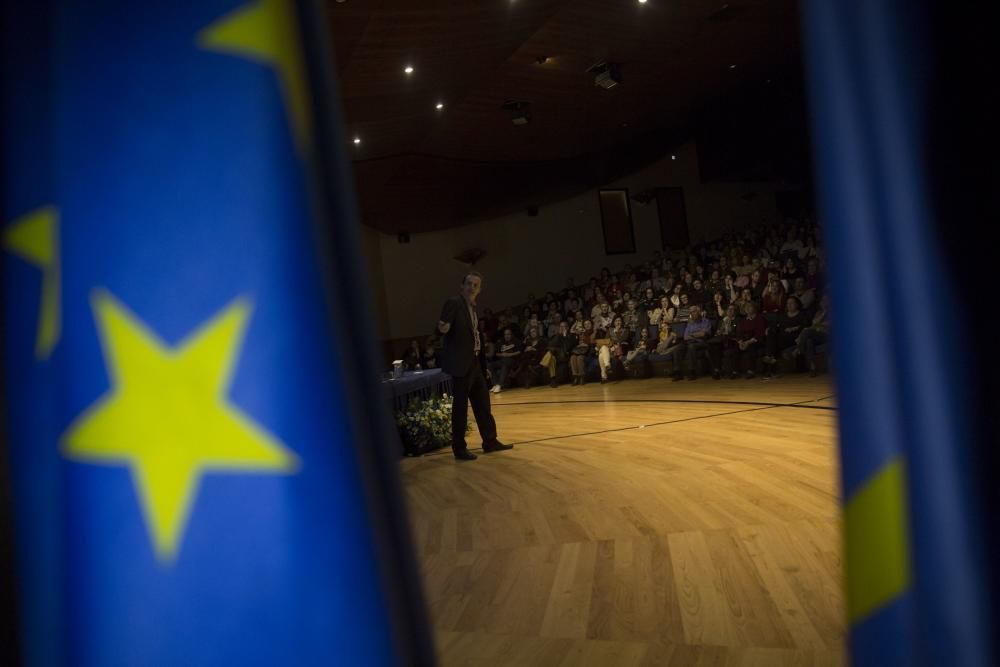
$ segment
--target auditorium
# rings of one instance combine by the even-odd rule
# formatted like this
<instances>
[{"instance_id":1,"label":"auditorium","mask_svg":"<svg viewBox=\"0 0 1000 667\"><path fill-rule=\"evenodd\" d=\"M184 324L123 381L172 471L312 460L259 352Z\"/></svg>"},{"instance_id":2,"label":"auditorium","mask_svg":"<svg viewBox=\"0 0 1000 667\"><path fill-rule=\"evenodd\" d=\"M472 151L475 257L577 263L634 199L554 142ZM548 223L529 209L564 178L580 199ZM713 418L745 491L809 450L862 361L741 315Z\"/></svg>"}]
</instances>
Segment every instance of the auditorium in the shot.
<instances>
[{"instance_id":1,"label":"auditorium","mask_svg":"<svg viewBox=\"0 0 1000 667\"><path fill-rule=\"evenodd\" d=\"M998 665L1000 535L995 529L998 391L988 299L995 253L986 238L996 170L977 166L996 115L984 90L988 20L938 3L876 0L207 0L197 3L49 0L3 4L0 224L0 664L49 665L787 666Z\"/></svg>"}]
</instances>

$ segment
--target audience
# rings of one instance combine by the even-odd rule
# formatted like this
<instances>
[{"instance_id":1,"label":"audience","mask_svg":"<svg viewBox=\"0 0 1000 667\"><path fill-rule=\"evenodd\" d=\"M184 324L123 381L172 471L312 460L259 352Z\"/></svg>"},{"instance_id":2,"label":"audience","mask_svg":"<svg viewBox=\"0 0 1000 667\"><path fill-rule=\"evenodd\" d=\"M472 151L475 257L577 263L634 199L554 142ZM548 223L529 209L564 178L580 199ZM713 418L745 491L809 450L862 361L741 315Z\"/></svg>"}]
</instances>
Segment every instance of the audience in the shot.
<instances>
[{"instance_id":1,"label":"audience","mask_svg":"<svg viewBox=\"0 0 1000 667\"><path fill-rule=\"evenodd\" d=\"M817 357L828 341L829 313L822 249L816 227L784 224L750 230L672 253L655 253L651 261L614 272L607 266L579 286L569 277L563 288L538 299L531 293L523 305L494 311L485 307L479 320L495 394L516 378L528 387L543 376L554 387L567 367L574 385L585 384L588 374L604 382L639 365L667 363L675 380L697 378L704 359L713 378L730 377L776 376L780 359L813 376L817 374ZM425 352L415 339L404 356L405 369L438 368L434 340L427 339Z\"/></svg>"}]
</instances>

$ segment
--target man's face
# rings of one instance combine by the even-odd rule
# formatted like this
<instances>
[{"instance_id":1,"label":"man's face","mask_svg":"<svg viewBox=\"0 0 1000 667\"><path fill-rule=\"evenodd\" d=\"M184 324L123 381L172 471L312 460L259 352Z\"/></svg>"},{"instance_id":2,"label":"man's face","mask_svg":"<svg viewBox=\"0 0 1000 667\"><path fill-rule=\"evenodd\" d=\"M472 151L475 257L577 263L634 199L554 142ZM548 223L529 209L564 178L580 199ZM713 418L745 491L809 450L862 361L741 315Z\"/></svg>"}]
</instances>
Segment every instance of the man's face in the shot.
<instances>
[{"instance_id":1,"label":"man's face","mask_svg":"<svg viewBox=\"0 0 1000 667\"><path fill-rule=\"evenodd\" d=\"M628 309L633 312L636 308L636 302L631 300L628 304Z\"/></svg>"},{"instance_id":2,"label":"man's face","mask_svg":"<svg viewBox=\"0 0 1000 667\"><path fill-rule=\"evenodd\" d=\"M463 286L463 293L469 301L474 302L481 289L481 278L471 274L466 276Z\"/></svg>"},{"instance_id":3,"label":"man's face","mask_svg":"<svg viewBox=\"0 0 1000 667\"><path fill-rule=\"evenodd\" d=\"M506 342L510 342L512 339L512 331L508 329L504 331L504 338Z\"/></svg>"},{"instance_id":4,"label":"man's face","mask_svg":"<svg viewBox=\"0 0 1000 667\"><path fill-rule=\"evenodd\" d=\"M688 304L689 300L689 296L686 294L682 294L680 298L682 304Z\"/></svg>"},{"instance_id":5,"label":"man's face","mask_svg":"<svg viewBox=\"0 0 1000 667\"><path fill-rule=\"evenodd\" d=\"M702 288L702 281L696 279L693 283L693 288L697 290L701 290Z\"/></svg>"},{"instance_id":6,"label":"man's face","mask_svg":"<svg viewBox=\"0 0 1000 667\"><path fill-rule=\"evenodd\" d=\"M729 318L733 318L736 314L736 310L734 306L730 305L731 306L728 306L726 310L726 314Z\"/></svg>"},{"instance_id":7,"label":"man's face","mask_svg":"<svg viewBox=\"0 0 1000 667\"><path fill-rule=\"evenodd\" d=\"M790 297L786 303L786 310L790 313L794 313L798 311L798 305L796 299Z\"/></svg>"},{"instance_id":8,"label":"man's face","mask_svg":"<svg viewBox=\"0 0 1000 667\"><path fill-rule=\"evenodd\" d=\"M700 320L701 316L701 310L697 306L693 306L690 310L690 320L696 321Z\"/></svg>"},{"instance_id":9,"label":"man's face","mask_svg":"<svg viewBox=\"0 0 1000 667\"><path fill-rule=\"evenodd\" d=\"M601 306L600 313L601 311L602 315L607 315L609 308L607 303L602 303Z\"/></svg>"}]
</instances>

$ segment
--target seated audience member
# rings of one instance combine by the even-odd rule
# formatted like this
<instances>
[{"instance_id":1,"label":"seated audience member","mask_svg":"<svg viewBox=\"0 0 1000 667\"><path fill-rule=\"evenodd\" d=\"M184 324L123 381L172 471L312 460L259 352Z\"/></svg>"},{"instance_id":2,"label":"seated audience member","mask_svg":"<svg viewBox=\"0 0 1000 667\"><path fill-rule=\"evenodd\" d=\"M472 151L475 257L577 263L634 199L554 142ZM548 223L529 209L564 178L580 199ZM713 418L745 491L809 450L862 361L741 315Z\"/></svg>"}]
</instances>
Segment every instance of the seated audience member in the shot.
<instances>
[{"instance_id":1,"label":"seated audience member","mask_svg":"<svg viewBox=\"0 0 1000 667\"><path fill-rule=\"evenodd\" d=\"M503 337L497 344L495 359L490 366L490 371L495 383L491 390L494 393L499 393L505 385L511 369L521 352L520 345L513 335L513 331L509 327L503 331Z\"/></svg>"},{"instance_id":2,"label":"seated audience member","mask_svg":"<svg viewBox=\"0 0 1000 667\"><path fill-rule=\"evenodd\" d=\"M712 297L712 301L706 310L708 314L711 314L716 319L720 319L725 316L727 305L724 298L723 292L721 290L715 292Z\"/></svg>"},{"instance_id":3,"label":"seated audience member","mask_svg":"<svg viewBox=\"0 0 1000 667\"><path fill-rule=\"evenodd\" d=\"M680 297L680 304L677 308L676 315L676 320L679 322L685 322L689 320L691 307L688 294L683 292Z\"/></svg>"},{"instance_id":4,"label":"seated audience member","mask_svg":"<svg viewBox=\"0 0 1000 667\"><path fill-rule=\"evenodd\" d=\"M638 310L636 300L629 301L626 309L622 316L625 328L629 331L630 336L634 336L645 320L642 313Z\"/></svg>"},{"instance_id":5,"label":"seated audience member","mask_svg":"<svg viewBox=\"0 0 1000 667\"><path fill-rule=\"evenodd\" d=\"M761 270L757 268L750 274L750 282L747 287L750 289L753 300L759 301L762 297L767 285Z\"/></svg>"},{"instance_id":6,"label":"seated audience member","mask_svg":"<svg viewBox=\"0 0 1000 667\"><path fill-rule=\"evenodd\" d=\"M789 296L786 302L786 308L778 317L774 324L769 327L767 339L767 356L763 357L764 362L773 372L777 377L777 357L789 354L795 349L796 341L801 331L808 323L806 316L797 297ZM765 376L769 375L772 371L765 369Z\"/></svg>"},{"instance_id":7,"label":"seated audience member","mask_svg":"<svg viewBox=\"0 0 1000 667\"><path fill-rule=\"evenodd\" d=\"M695 278L692 284L692 288L689 292L688 296L692 305L697 305L701 308L705 308L710 298L703 288L703 283L700 279Z\"/></svg>"},{"instance_id":8,"label":"seated audience member","mask_svg":"<svg viewBox=\"0 0 1000 667\"><path fill-rule=\"evenodd\" d=\"M599 291L598 290L596 298L596 303L592 306L590 314L591 319L595 319L600 315L604 315L609 307L610 307L603 292Z\"/></svg>"},{"instance_id":9,"label":"seated audience member","mask_svg":"<svg viewBox=\"0 0 1000 667\"><path fill-rule=\"evenodd\" d=\"M761 306L762 314L767 315L771 313L777 313L782 311L786 304L787 298L784 288L780 280L775 277L770 279L768 286L764 293Z\"/></svg>"},{"instance_id":10,"label":"seated audience member","mask_svg":"<svg viewBox=\"0 0 1000 667\"><path fill-rule=\"evenodd\" d=\"M708 347L708 340L711 335L711 324L709 320L703 317L701 309L697 306L691 306L689 320L685 329L684 338L686 346L686 354L688 373L688 380L695 380L697 376L697 364L699 357L707 355Z\"/></svg>"},{"instance_id":11,"label":"seated audience member","mask_svg":"<svg viewBox=\"0 0 1000 667\"><path fill-rule=\"evenodd\" d=\"M550 337L557 334L559 329L559 323L563 320L563 316L558 307L558 302L552 301L549 305L545 319L544 334L546 338Z\"/></svg>"},{"instance_id":12,"label":"seated audience member","mask_svg":"<svg viewBox=\"0 0 1000 667\"><path fill-rule=\"evenodd\" d=\"M750 302L747 306L744 318L738 322L735 336L736 340L736 348L734 352L737 357L731 377L736 379L739 367L746 368L746 376L748 380L754 378L760 351L766 340L766 323L763 317L758 311L756 303Z\"/></svg>"},{"instance_id":13,"label":"seated audience member","mask_svg":"<svg viewBox=\"0 0 1000 667\"><path fill-rule=\"evenodd\" d=\"M522 338L527 337L531 329L535 329L540 332L542 331L543 324L540 322L536 313L531 313L530 318L522 325Z\"/></svg>"},{"instance_id":14,"label":"seated audience member","mask_svg":"<svg viewBox=\"0 0 1000 667\"><path fill-rule=\"evenodd\" d=\"M732 272L729 272L725 274L723 281L723 290L726 301L731 303L737 300L739 295L738 289L736 285L736 274Z\"/></svg>"},{"instance_id":15,"label":"seated audience member","mask_svg":"<svg viewBox=\"0 0 1000 667\"><path fill-rule=\"evenodd\" d=\"M795 279L801 275L795 259L788 257L785 262L781 270L780 278L786 291L790 290L794 284Z\"/></svg>"},{"instance_id":16,"label":"seated audience member","mask_svg":"<svg viewBox=\"0 0 1000 667\"><path fill-rule=\"evenodd\" d=\"M419 343L416 339L413 339L403 358L403 363L404 369L410 371L417 370L420 366L422 355L421 349Z\"/></svg>"},{"instance_id":17,"label":"seated audience member","mask_svg":"<svg viewBox=\"0 0 1000 667\"><path fill-rule=\"evenodd\" d=\"M515 365L515 372L519 377L525 374L534 375L535 369L545 351L545 341L540 335L539 328L531 327L527 336L523 342L522 353L517 357L517 361ZM526 386L530 386L530 380L524 380Z\"/></svg>"},{"instance_id":18,"label":"seated audience member","mask_svg":"<svg viewBox=\"0 0 1000 667\"><path fill-rule=\"evenodd\" d=\"M611 312L609 304L605 303L602 303L596 315L592 319L594 323L594 328L596 329L609 330L613 322L613 313Z\"/></svg>"},{"instance_id":19,"label":"seated audience member","mask_svg":"<svg viewBox=\"0 0 1000 667\"><path fill-rule=\"evenodd\" d=\"M583 329L577 338L577 343L570 354L570 367L573 378L573 385L581 385L585 384L585 377L587 370L587 360L594 359L596 363L596 351L594 348L594 332L592 320L586 320L583 325Z\"/></svg>"},{"instance_id":20,"label":"seated audience member","mask_svg":"<svg viewBox=\"0 0 1000 667\"><path fill-rule=\"evenodd\" d=\"M648 312L653 310L659 305L659 300L656 296L655 290L651 287L644 289L642 300L640 304L640 308Z\"/></svg>"},{"instance_id":21,"label":"seated audience member","mask_svg":"<svg viewBox=\"0 0 1000 667\"><path fill-rule=\"evenodd\" d=\"M725 282L721 279L719 269L713 269L708 280L705 285L705 289L710 293L713 293L717 291L724 291Z\"/></svg>"},{"instance_id":22,"label":"seated audience member","mask_svg":"<svg viewBox=\"0 0 1000 667\"><path fill-rule=\"evenodd\" d=\"M541 364L548 372L550 386L554 388L558 386L558 367L568 362L569 356L577 343L577 337L569 332L569 324L565 321L561 321L558 326L558 332L547 341L547 352L543 357Z\"/></svg>"},{"instance_id":23,"label":"seated audience member","mask_svg":"<svg viewBox=\"0 0 1000 667\"><path fill-rule=\"evenodd\" d=\"M594 343L597 355L602 385L607 382L609 369L611 368L611 349L613 342L607 330L595 326Z\"/></svg>"},{"instance_id":24,"label":"seated audience member","mask_svg":"<svg viewBox=\"0 0 1000 667\"><path fill-rule=\"evenodd\" d=\"M642 363L646 358L649 351L650 342L649 339L649 329L644 327L639 330L635 338L631 349L626 353L624 361L624 367L627 372L633 363Z\"/></svg>"},{"instance_id":25,"label":"seated audience member","mask_svg":"<svg viewBox=\"0 0 1000 667\"><path fill-rule=\"evenodd\" d=\"M648 360L656 362L664 361L671 363L674 381L678 381L682 378L681 368L685 346L671 325L665 323L660 330L659 341L652 353L648 354Z\"/></svg>"},{"instance_id":26,"label":"seated audience member","mask_svg":"<svg viewBox=\"0 0 1000 667\"><path fill-rule=\"evenodd\" d=\"M808 261L805 276L806 286L811 289L816 293L822 293L825 289L825 280L820 270L819 261L816 257L811 257Z\"/></svg>"},{"instance_id":27,"label":"seated audience member","mask_svg":"<svg viewBox=\"0 0 1000 667\"><path fill-rule=\"evenodd\" d=\"M623 317L619 316L615 316L612 327L608 330L608 334L612 341L611 352L613 358L621 361L630 345L632 333L625 327Z\"/></svg>"},{"instance_id":28,"label":"seated audience member","mask_svg":"<svg viewBox=\"0 0 1000 667\"><path fill-rule=\"evenodd\" d=\"M582 306L582 301L577 297L574 289L569 289L567 293L567 297L563 305L563 311L567 316L579 310Z\"/></svg>"},{"instance_id":29,"label":"seated audience member","mask_svg":"<svg viewBox=\"0 0 1000 667\"><path fill-rule=\"evenodd\" d=\"M796 354L801 356L805 359L811 377L815 377L817 373L815 360L816 354L816 347L827 340L829 328L829 297L825 295L820 298L818 307L813 316L810 325L802 330L796 341Z\"/></svg>"},{"instance_id":30,"label":"seated audience member","mask_svg":"<svg viewBox=\"0 0 1000 667\"><path fill-rule=\"evenodd\" d=\"M708 341L708 351L712 366L714 379L720 379L723 354L727 360L731 357L729 350L736 347L736 330L738 323L736 306L730 304L725 310L723 316L719 319L715 334Z\"/></svg>"},{"instance_id":31,"label":"seated audience member","mask_svg":"<svg viewBox=\"0 0 1000 667\"><path fill-rule=\"evenodd\" d=\"M570 327L570 333L579 336L584 330L585 321L583 317L583 312L577 309L573 315L573 321Z\"/></svg>"},{"instance_id":32,"label":"seated audience member","mask_svg":"<svg viewBox=\"0 0 1000 667\"><path fill-rule=\"evenodd\" d=\"M421 364L425 370L439 367L434 344L434 339L428 338L425 348L425 350L421 358Z\"/></svg>"},{"instance_id":33,"label":"seated audience member","mask_svg":"<svg viewBox=\"0 0 1000 667\"><path fill-rule=\"evenodd\" d=\"M673 286L672 293L668 296L671 303L675 308L679 308L682 302L680 301L684 286L680 281Z\"/></svg>"},{"instance_id":34,"label":"seated audience member","mask_svg":"<svg viewBox=\"0 0 1000 667\"><path fill-rule=\"evenodd\" d=\"M804 311L810 312L815 300L815 292L811 289L807 287L805 278L801 276L795 279L794 286L791 291L791 295L797 297L801 303Z\"/></svg>"}]
</instances>

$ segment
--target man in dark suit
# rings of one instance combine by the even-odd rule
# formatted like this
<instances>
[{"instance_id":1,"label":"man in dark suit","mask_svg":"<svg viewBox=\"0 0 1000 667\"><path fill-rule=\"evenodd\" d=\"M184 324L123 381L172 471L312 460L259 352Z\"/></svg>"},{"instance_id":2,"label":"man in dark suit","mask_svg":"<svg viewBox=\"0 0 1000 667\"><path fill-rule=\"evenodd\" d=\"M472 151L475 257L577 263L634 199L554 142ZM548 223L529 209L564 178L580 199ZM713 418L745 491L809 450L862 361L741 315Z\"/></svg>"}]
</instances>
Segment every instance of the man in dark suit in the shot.
<instances>
[{"instance_id":1,"label":"man in dark suit","mask_svg":"<svg viewBox=\"0 0 1000 667\"><path fill-rule=\"evenodd\" d=\"M497 440L495 421L491 413L489 393L485 376L485 341L480 341L476 308L476 299L481 289L482 279L480 273L470 272L464 277L460 295L448 299L443 306L437 330L443 335L444 346L440 358L442 370L453 378L452 449L457 460L475 460L477 456L469 452L465 437L467 422L467 406L470 401L486 453L512 449L513 445L506 445Z\"/></svg>"}]
</instances>

